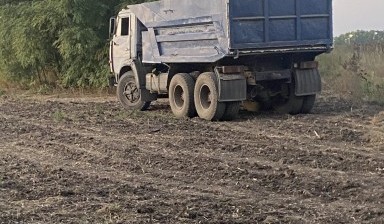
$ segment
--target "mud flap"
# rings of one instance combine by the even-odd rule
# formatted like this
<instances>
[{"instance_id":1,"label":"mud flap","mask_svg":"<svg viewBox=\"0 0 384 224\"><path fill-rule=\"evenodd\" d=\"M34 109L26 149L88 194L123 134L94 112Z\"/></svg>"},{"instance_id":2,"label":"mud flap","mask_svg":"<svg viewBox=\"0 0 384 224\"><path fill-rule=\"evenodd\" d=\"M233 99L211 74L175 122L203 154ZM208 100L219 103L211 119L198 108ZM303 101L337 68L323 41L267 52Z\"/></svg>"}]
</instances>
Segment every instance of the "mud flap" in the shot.
<instances>
[{"instance_id":1,"label":"mud flap","mask_svg":"<svg viewBox=\"0 0 384 224\"><path fill-rule=\"evenodd\" d=\"M297 96L301 96L314 95L321 92L321 78L318 69L314 68L316 69L298 69L294 71L295 89L295 95Z\"/></svg>"},{"instance_id":2,"label":"mud flap","mask_svg":"<svg viewBox=\"0 0 384 224\"><path fill-rule=\"evenodd\" d=\"M245 101L247 94L246 90L247 86L245 77L244 75L234 74L219 74L218 79L219 102Z\"/></svg>"}]
</instances>

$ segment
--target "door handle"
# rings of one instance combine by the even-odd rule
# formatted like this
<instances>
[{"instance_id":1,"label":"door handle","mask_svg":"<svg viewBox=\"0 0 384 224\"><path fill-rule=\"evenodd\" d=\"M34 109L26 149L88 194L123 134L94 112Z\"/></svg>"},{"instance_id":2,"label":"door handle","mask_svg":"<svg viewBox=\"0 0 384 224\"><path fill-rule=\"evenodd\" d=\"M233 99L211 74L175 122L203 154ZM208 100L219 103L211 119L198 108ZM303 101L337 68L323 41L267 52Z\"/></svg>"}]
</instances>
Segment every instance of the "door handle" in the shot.
<instances>
[{"instance_id":1,"label":"door handle","mask_svg":"<svg viewBox=\"0 0 384 224\"><path fill-rule=\"evenodd\" d=\"M115 46L119 46L120 45L115 42L113 42L114 47Z\"/></svg>"}]
</instances>

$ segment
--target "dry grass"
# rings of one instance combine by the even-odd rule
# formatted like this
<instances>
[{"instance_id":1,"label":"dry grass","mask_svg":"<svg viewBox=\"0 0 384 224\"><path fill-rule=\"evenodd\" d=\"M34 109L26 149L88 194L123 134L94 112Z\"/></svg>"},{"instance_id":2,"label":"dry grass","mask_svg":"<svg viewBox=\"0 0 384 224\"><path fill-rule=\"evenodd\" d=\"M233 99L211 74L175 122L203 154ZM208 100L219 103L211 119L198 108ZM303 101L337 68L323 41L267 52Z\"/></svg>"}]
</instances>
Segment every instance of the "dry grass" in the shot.
<instances>
[{"instance_id":1,"label":"dry grass","mask_svg":"<svg viewBox=\"0 0 384 224\"><path fill-rule=\"evenodd\" d=\"M370 121L370 125L371 124L369 128L364 135L365 140L370 143L378 146L379 148L384 142L384 111L382 111L375 114Z\"/></svg>"},{"instance_id":2,"label":"dry grass","mask_svg":"<svg viewBox=\"0 0 384 224\"><path fill-rule=\"evenodd\" d=\"M382 96L384 95L384 65L382 61L384 54L380 48L377 48L373 45L337 45L332 53L330 54L321 55L318 59L320 62L320 68L323 78L326 87L330 89L335 93L356 102L371 102L380 104L384 104L384 100Z\"/></svg>"},{"instance_id":3,"label":"dry grass","mask_svg":"<svg viewBox=\"0 0 384 224\"><path fill-rule=\"evenodd\" d=\"M382 111L375 115L371 122L372 122L373 125L378 126L384 126L384 111Z\"/></svg>"}]
</instances>

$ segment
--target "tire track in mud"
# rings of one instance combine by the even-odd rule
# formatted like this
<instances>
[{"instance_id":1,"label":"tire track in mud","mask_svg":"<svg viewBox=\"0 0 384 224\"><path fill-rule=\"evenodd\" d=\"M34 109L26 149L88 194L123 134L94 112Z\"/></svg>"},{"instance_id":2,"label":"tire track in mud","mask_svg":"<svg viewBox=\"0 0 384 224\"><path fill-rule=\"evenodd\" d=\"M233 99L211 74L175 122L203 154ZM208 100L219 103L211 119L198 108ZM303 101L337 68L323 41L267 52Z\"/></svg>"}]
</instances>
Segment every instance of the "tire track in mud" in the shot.
<instances>
[{"instance_id":1,"label":"tire track in mud","mask_svg":"<svg viewBox=\"0 0 384 224\"><path fill-rule=\"evenodd\" d=\"M304 164L311 166L315 168L323 167L325 168L329 167L333 168L337 168L337 163L344 160L344 158L338 155L332 155L326 152L332 149L326 149L324 154L324 149L320 149L324 145L317 145L316 147L309 149L306 147L305 148L293 149L284 147L280 150L269 146L272 145L279 145L273 143L273 139L275 139L267 136L263 136L267 138L267 140L272 142L272 143L264 144L264 147L256 147L256 152L264 151L269 154L268 157L271 155L274 156L278 156L276 159L272 158L272 160L276 162L281 160L280 156L284 158L283 163L292 164L292 161L299 157L305 158L301 160L299 158L298 162L302 163L308 161L308 164ZM374 164L380 164L380 162L373 161L372 159L365 155L360 155L363 153L359 153L353 154L359 150L357 149L352 153L348 150L349 151L345 158L351 157L354 158L361 158L362 161L367 160L372 160ZM330 165L316 164L316 160L311 160L312 156L317 158L322 157L329 160ZM174 141L176 137L174 134L166 139L166 141L171 144L170 142ZM306 146L307 142L302 143L297 141L296 137L294 144L302 146ZM112 133L107 133L111 136L116 136L120 134L120 132ZM259 144L263 144L259 142L261 141L250 140L254 143ZM224 147L229 146L233 143L225 143L224 141ZM136 136L131 140L143 140ZM202 138L202 141L209 141L209 138L205 139L199 136L198 138ZM185 135L183 134L177 137L181 140ZM373 170L369 170L373 172L378 167L372 167ZM234 147L243 146L245 145L239 144ZM251 145L249 143L244 146L248 147ZM241 142L247 142L244 138ZM254 152L251 150L242 150L245 151ZM220 140L225 140L228 138L222 138ZM379 156L379 159L382 160L382 156ZM216 145L221 145L218 141ZM347 163L344 167L349 167ZM280 137L274 138L279 140ZM345 168L340 169L345 171ZM338 149L333 150L336 152ZM257 156L263 156L262 154ZM319 148L318 150L316 149L314 148ZM324 160L320 159L322 162ZM358 169L361 170L361 167ZM229 139L231 139L229 135ZM103 133L106 134L106 132ZM283 154L283 156L280 155Z\"/></svg>"},{"instance_id":2,"label":"tire track in mud","mask_svg":"<svg viewBox=\"0 0 384 224\"><path fill-rule=\"evenodd\" d=\"M308 150L306 141L303 143L294 138L294 144L301 147L293 149L285 147L276 149L269 145L280 145L273 142L275 138L279 142L282 138L278 136L277 137L261 136L269 142L261 147L259 145L264 143L262 142L253 140L249 141L242 139L241 142L247 142L247 144L237 144L229 137L231 136L219 138L219 142L215 144L222 148L223 151L227 151L226 147L231 151L242 151L241 155L251 157L256 155L265 159L269 162L273 161L285 164L295 165L295 162L314 168L330 168L343 171L347 169L352 162L356 164L355 157L363 161L369 161L373 164L369 171L373 172L378 169L377 164L381 164L383 161L383 156L379 156L375 158L371 158L364 153L357 153L358 149L353 152L349 151L347 155L341 156L335 153L340 149L322 149L323 145L317 145ZM91 133L82 127L76 129L75 138L84 135L92 140L96 138L103 143L104 147L108 145L112 145L116 140L120 140L120 145L124 145L123 141L145 141L147 146L153 144L153 140L149 140L152 135L144 135L121 137L114 137L115 136L119 136L121 131L113 132L105 131L97 136L95 136L94 132ZM177 150L179 150L184 146L179 146L172 144L181 140L182 144L186 144L182 139L189 134L188 133L179 135L176 135L161 137L160 142L165 142L165 145L169 147L176 146ZM165 147L158 143L145 153L153 154L153 149ZM202 141L209 142L210 138L198 137L193 139L189 138L189 141L194 141L198 138ZM66 128L69 134L73 130L63 127L57 130L52 130L49 132L64 131ZM113 141L108 141L105 137L106 135L113 136ZM25 119L23 122L31 125L31 120L30 118L26 121ZM362 167L358 167L358 172L365 171ZM49 124L44 124L42 128L48 127ZM321 161L320 163L311 158L315 158ZM339 170L338 167L341 163L343 167L342 166ZM22 121L22 119L16 118L14 119L17 120ZM38 121L33 121L35 126ZM202 145L203 149L208 146ZM251 148L256 146L255 151ZM80 145L83 142L78 140ZM233 143L234 148L230 148ZM237 156L234 152L232 156ZM270 158L275 156L279 156L276 158ZM200 153L195 153L193 156ZM38 127L34 129L40 129ZM242 147L247 149L241 149ZM379 159L382 161L377 161Z\"/></svg>"},{"instance_id":3,"label":"tire track in mud","mask_svg":"<svg viewBox=\"0 0 384 224\"><path fill-rule=\"evenodd\" d=\"M50 152L44 151L44 156L46 153L50 154L52 155L57 153L55 152ZM44 161L52 161L52 157L47 157L49 158L44 159ZM79 168L77 163L76 163L71 166L76 166L78 170ZM51 133L55 133L55 131L50 131ZM39 148L38 146L34 146L34 148ZM191 189L188 189L188 191L191 191ZM55 164L61 164L59 163L55 162L57 163ZM212 193L208 191L207 193ZM205 188L207 188L206 185ZM43 155L39 155L42 156L43 156ZM73 157L72 159L74 159ZM206 189L205 191L207 191ZM229 190L228 192L230 192Z\"/></svg>"},{"instance_id":4,"label":"tire track in mud","mask_svg":"<svg viewBox=\"0 0 384 224\"><path fill-rule=\"evenodd\" d=\"M84 166L77 162L67 163L60 160L59 157L52 157L49 152L36 151L29 148L18 148L11 147L10 151L5 151L5 153L10 153L14 156L22 158L22 160L26 160L35 167L44 167L50 169L52 169L59 164L63 164L59 169L72 179L76 181L77 185L83 183L79 180L84 180L91 179L96 180L105 178L109 181L109 185L115 186L119 186L123 185L127 188L136 189L131 185L124 184L124 179L125 179L127 183L135 183L143 186L147 183L154 182L153 177L147 180L145 176L136 179L133 175L124 178L123 176L127 172L114 170L109 171L100 172L103 168ZM158 181L155 182L168 189L175 189L171 191L162 189L152 188L150 189L158 195L162 195L162 206L170 206L167 202L167 198L172 196L179 195L181 200L186 197L199 198L201 197L208 201L222 200L219 198L227 198L223 201L231 201L236 198L232 203L235 205L237 200L244 204L244 200L249 200L249 203L255 203L255 201L245 198L249 198L247 194L239 192L239 189L226 189L226 194L222 195L224 193L220 190L226 187L219 187L203 185L200 188L198 184L196 184L192 187L184 186L177 183L162 183ZM32 151L35 153L28 153L28 158L26 159L23 155L25 151ZM151 192L145 191L146 196L142 196L150 200L151 196L147 195ZM79 187L87 189L88 184L84 183ZM73 191L67 189L63 194L76 194L74 193L68 193ZM45 195L45 197L54 197L58 195L53 194L51 195ZM287 198L283 194L280 199ZM42 193L34 192L35 196ZM74 167L77 169L73 170L69 167ZM38 200L38 198L33 198L34 200ZM277 196L275 193L275 200ZM234 192L230 194L229 192Z\"/></svg>"},{"instance_id":5,"label":"tire track in mud","mask_svg":"<svg viewBox=\"0 0 384 224\"><path fill-rule=\"evenodd\" d=\"M20 160L24 153L32 155L34 161L40 161L37 166L42 167L47 166L54 170L57 164L68 164L63 171L68 173L68 180L78 175L75 179L84 190L92 186L102 193L111 192L110 188L127 188L114 193L123 200L133 200L137 205L121 209L138 222L142 217L150 219L151 213L154 220L185 222L210 220L215 221L223 220L245 222L264 221L269 217L274 217L281 221L353 221L351 214L358 220L369 219L368 211L377 211L376 217L380 217L380 210L375 210L377 198L383 199L384 192L380 188L383 184L381 173L375 172L372 164L361 170L358 165L371 158L368 151L360 153L356 144L347 144L353 150L343 149L346 144L332 145L328 140L314 141L319 146L309 150L306 145L314 140L310 137L298 138L296 134L302 131L283 134L277 127L253 120L245 125L238 123L207 123L197 120L179 121L156 119L148 126L146 118L137 117L138 120L114 121L113 117L119 110L114 108L106 113L96 111L101 120L95 119L91 109L83 111L81 109L92 105L80 105L65 104L60 106L67 109L70 119L62 122L52 122L53 104L48 103L48 112L38 113L37 104L27 106L27 111L35 109L32 114L9 113L24 109L15 107L13 111L0 112L8 116L0 121L11 121L3 131L19 137L30 137L31 144L26 144L17 139L16 146L22 149L15 157ZM338 157L348 158L352 155L352 159L343 166L353 169L348 170L338 165L331 165L332 161ZM131 183L136 182L143 195L140 201L131 191L136 188ZM347 210L352 202L367 205L358 211ZM272 133L266 133L261 129L252 134L248 132L261 123L262 128L270 128ZM91 172L97 172L109 177L110 184L103 182L97 175L93 176ZM137 179L133 181L126 178L127 171ZM159 132L151 133L153 127L161 126ZM107 103L99 106L102 110L111 106ZM109 196L99 199L107 199L119 204ZM25 127L20 136L18 126ZM99 207L101 203L94 197L92 198ZM379 154L377 161L382 162L382 158ZM127 164L126 158L132 159L128 162L135 164ZM350 166L354 160L357 166ZM79 199L73 203L82 203ZM317 159L321 162L312 164ZM7 139L1 135L0 139ZM183 207L187 207L183 214Z\"/></svg>"}]
</instances>

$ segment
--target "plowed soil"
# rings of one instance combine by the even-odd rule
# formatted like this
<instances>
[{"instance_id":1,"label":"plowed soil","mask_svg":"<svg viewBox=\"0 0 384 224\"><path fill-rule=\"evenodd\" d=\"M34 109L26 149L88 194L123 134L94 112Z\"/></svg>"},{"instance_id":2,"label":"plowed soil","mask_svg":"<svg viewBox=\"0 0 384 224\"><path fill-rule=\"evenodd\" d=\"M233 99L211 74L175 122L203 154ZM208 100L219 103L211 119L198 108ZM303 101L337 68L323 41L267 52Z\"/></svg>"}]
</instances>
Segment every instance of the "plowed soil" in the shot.
<instances>
[{"instance_id":1,"label":"plowed soil","mask_svg":"<svg viewBox=\"0 0 384 224\"><path fill-rule=\"evenodd\" d=\"M231 122L206 122L198 118L179 120L174 118L169 107L165 102L157 102L146 112L125 112L114 98L44 98L6 97L0 98L0 223L384 223L384 118L383 107L372 105L355 106L341 99L321 96L312 114L294 116L263 113L254 114L242 112L239 119Z\"/></svg>"}]
</instances>

